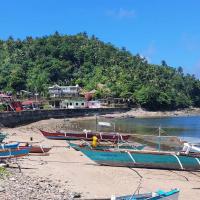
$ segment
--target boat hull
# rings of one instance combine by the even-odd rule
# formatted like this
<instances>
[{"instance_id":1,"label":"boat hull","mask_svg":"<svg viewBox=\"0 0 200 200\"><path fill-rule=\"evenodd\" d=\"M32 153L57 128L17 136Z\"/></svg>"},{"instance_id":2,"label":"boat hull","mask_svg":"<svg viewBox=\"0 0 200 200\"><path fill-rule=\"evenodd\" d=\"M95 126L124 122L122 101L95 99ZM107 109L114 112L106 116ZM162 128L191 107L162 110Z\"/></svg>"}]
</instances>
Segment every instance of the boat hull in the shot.
<instances>
[{"instance_id":1,"label":"boat hull","mask_svg":"<svg viewBox=\"0 0 200 200\"><path fill-rule=\"evenodd\" d=\"M130 145L123 145L119 146L115 145L103 145L99 144L101 145L96 145L98 146L93 149L100 150L114 149L119 150L117 149L130 150L141 150L147 145L140 145L136 146ZM75 150L80 151L81 148L91 149L92 147L86 144L87 145L82 144L84 145L80 145L69 142L70 143L68 143L70 147L74 148Z\"/></svg>"},{"instance_id":2,"label":"boat hull","mask_svg":"<svg viewBox=\"0 0 200 200\"><path fill-rule=\"evenodd\" d=\"M179 194L179 190L177 189L172 189L172 190L168 192L163 192L165 191L160 190L154 193L141 194L135 195L128 195L114 198L116 199L114 200L148 200L146 199L151 200L178 200Z\"/></svg>"},{"instance_id":3,"label":"boat hull","mask_svg":"<svg viewBox=\"0 0 200 200\"><path fill-rule=\"evenodd\" d=\"M64 132L66 133L58 132L53 132L55 133L48 132L41 130L40 130L43 135L44 136L49 139L62 140L84 140L91 141L93 136L96 135L99 140L102 141L109 141L114 142L123 141L127 141L130 137L130 135L123 135L115 133L101 133L85 132L87 133L81 132Z\"/></svg>"},{"instance_id":4,"label":"boat hull","mask_svg":"<svg viewBox=\"0 0 200 200\"><path fill-rule=\"evenodd\" d=\"M51 150L50 146L49 148L47 147L33 146L32 146L30 150L30 153L46 153L50 151Z\"/></svg>"},{"instance_id":5,"label":"boat hull","mask_svg":"<svg viewBox=\"0 0 200 200\"><path fill-rule=\"evenodd\" d=\"M19 146L19 142L15 142L15 143L1 144L0 145L0 149L8 149L11 148L9 149L14 149L18 147Z\"/></svg>"},{"instance_id":6,"label":"boat hull","mask_svg":"<svg viewBox=\"0 0 200 200\"><path fill-rule=\"evenodd\" d=\"M13 149L3 149L5 150L1 149L0 152L0 159L6 159L11 158L20 157L28 155L29 151L30 151L30 147L26 147L28 148L20 149L19 148Z\"/></svg>"},{"instance_id":7,"label":"boat hull","mask_svg":"<svg viewBox=\"0 0 200 200\"><path fill-rule=\"evenodd\" d=\"M86 155L88 157L95 162L100 165L116 166L123 167L131 167L150 168L161 169L182 170L200 170L200 159L197 157L185 156L177 155L172 153L168 153L152 152L151 153L144 151L104 151L96 150L84 149L80 149L80 151Z\"/></svg>"},{"instance_id":8,"label":"boat hull","mask_svg":"<svg viewBox=\"0 0 200 200\"><path fill-rule=\"evenodd\" d=\"M50 151L52 149L49 147L44 147L36 145L34 146L35 145L29 147L28 145L28 147L26 146L21 146L18 148L23 149L30 148L29 154L30 153L46 153Z\"/></svg>"}]
</instances>

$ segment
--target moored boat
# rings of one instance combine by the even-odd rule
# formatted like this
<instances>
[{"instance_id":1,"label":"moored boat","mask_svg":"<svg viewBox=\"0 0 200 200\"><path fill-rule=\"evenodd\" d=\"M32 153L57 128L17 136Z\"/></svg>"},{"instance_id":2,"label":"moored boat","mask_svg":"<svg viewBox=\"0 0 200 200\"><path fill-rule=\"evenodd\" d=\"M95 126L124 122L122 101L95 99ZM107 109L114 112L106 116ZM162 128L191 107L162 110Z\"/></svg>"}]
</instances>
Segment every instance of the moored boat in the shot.
<instances>
[{"instance_id":1,"label":"moored boat","mask_svg":"<svg viewBox=\"0 0 200 200\"><path fill-rule=\"evenodd\" d=\"M93 132L89 131L77 132L69 131L71 132L49 132L41 130L40 130L43 135L44 136L49 139L64 140L92 140L92 137L95 135L98 139L100 141L109 141L113 142L126 141L130 138L131 135L129 134L123 135L125 134L113 133L109 133Z\"/></svg>"},{"instance_id":2,"label":"moored boat","mask_svg":"<svg viewBox=\"0 0 200 200\"><path fill-rule=\"evenodd\" d=\"M167 200L167 199L172 200L178 200L179 194L179 189L173 189L167 192L163 191L164 190L159 190L155 192L143 194L136 194L123 196L117 197L112 196L111 199L112 200L162 200L166 199Z\"/></svg>"},{"instance_id":3,"label":"moored boat","mask_svg":"<svg viewBox=\"0 0 200 200\"><path fill-rule=\"evenodd\" d=\"M117 166L126 167L130 167L151 168L160 169L183 170L191 170L193 171L200 170L200 154L198 153L190 153L186 154L185 152L175 153L177 152L152 151L142 150L138 151L138 150L123 151L117 150L100 150L80 148L80 151L88 157L95 162L100 165Z\"/></svg>"}]
</instances>

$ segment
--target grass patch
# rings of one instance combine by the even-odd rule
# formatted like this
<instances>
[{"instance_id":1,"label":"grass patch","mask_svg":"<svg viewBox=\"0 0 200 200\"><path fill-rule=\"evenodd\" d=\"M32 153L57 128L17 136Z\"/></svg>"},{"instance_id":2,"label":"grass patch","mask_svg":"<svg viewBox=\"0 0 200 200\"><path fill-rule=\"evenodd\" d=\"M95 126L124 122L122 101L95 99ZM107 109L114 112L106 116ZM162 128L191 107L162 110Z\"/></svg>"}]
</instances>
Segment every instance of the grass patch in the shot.
<instances>
[{"instance_id":1,"label":"grass patch","mask_svg":"<svg viewBox=\"0 0 200 200\"><path fill-rule=\"evenodd\" d=\"M4 167L0 167L0 179L4 178L5 176L9 176L10 175L9 171L5 168Z\"/></svg>"}]
</instances>

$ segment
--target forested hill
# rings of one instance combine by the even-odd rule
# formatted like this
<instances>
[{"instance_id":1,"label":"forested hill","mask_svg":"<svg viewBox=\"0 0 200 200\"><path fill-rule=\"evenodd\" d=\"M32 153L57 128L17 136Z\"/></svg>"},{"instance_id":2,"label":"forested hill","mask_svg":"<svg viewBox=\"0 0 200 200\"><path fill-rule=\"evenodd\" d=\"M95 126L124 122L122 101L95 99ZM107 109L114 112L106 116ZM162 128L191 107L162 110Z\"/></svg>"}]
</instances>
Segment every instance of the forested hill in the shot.
<instances>
[{"instance_id":1,"label":"forested hill","mask_svg":"<svg viewBox=\"0 0 200 200\"><path fill-rule=\"evenodd\" d=\"M0 40L0 90L9 91L11 90L15 92L22 90L36 91L41 93L47 91L47 87L56 83L60 85L71 85L78 84L87 91L97 89L97 97L120 97L132 99L135 103L151 110L164 110L182 108L190 106L200 107L200 81L190 74L184 75L181 66L178 69L168 66L164 60L161 65L156 65L148 64L147 60L137 55L133 55L124 48L119 49L110 44L106 44L98 39L94 36L88 37L86 33L82 33L72 36L56 34L39 38L28 37L23 40L15 40L10 37L6 41Z\"/></svg>"}]
</instances>

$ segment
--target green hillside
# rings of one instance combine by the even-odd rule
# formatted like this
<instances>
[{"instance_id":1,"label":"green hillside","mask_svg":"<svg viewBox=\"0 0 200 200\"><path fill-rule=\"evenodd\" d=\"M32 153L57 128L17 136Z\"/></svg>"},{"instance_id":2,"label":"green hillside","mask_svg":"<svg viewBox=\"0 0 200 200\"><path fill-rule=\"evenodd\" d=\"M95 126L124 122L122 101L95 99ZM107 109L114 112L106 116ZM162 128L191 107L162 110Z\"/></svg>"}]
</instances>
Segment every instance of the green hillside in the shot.
<instances>
[{"instance_id":1,"label":"green hillside","mask_svg":"<svg viewBox=\"0 0 200 200\"><path fill-rule=\"evenodd\" d=\"M0 40L0 90L17 92L23 90L35 91L46 94L48 86L56 83L60 85L71 85L78 84L86 90L97 89L97 98L110 96L115 97L129 98L137 104L145 108L152 110L168 110L187 107L191 106L200 107L200 81L192 75L185 75L181 67L177 69L169 66L163 60L161 65L156 65L148 64L147 60L137 55L133 55L124 48L119 49L112 45L101 41L94 36L88 37L86 33L82 33L72 36L56 34L39 38L28 37L23 40L15 40L11 37L4 41Z\"/></svg>"}]
</instances>

